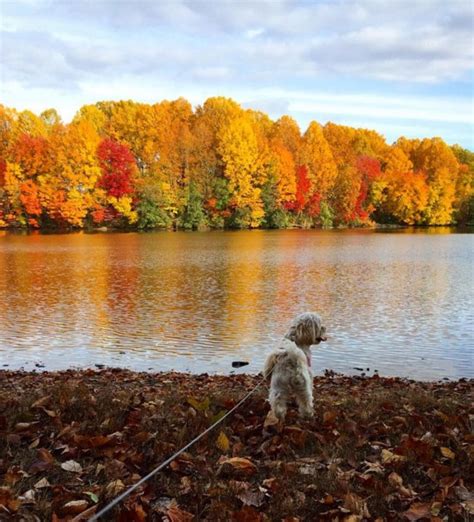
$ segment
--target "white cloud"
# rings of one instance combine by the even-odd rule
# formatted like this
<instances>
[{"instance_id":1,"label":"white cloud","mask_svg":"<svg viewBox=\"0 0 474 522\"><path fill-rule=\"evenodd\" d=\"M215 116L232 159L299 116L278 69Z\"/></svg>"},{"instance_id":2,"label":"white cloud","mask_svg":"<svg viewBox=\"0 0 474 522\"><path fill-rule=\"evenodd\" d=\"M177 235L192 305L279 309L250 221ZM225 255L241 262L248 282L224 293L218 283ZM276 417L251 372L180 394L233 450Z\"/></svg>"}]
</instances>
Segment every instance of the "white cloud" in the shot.
<instances>
[{"instance_id":1,"label":"white cloud","mask_svg":"<svg viewBox=\"0 0 474 522\"><path fill-rule=\"evenodd\" d=\"M246 30L244 34L247 39L251 40L261 35L265 32L264 28L258 28L256 29L250 29Z\"/></svg>"},{"instance_id":2,"label":"white cloud","mask_svg":"<svg viewBox=\"0 0 474 522\"><path fill-rule=\"evenodd\" d=\"M244 104L267 110L275 117L280 112L294 112L303 123L314 117L369 119L382 127L406 120L439 126L458 125L461 133L472 116L472 98L457 92L460 85L464 93L472 79L472 5L464 0L394 0L390 2L379 0L322 0L313 2L290 0L235 1L179 0L157 2L153 0L116 1L111 8L111 0L19 0L1 3L2 18L0 48L2 101L13 106L45 107L57 105L67 118L83 103L92 103L100 99L130 98L148 101L184 96L197 104L213 94L231 96ZM374 93L361 97L360 92Z\"/></svg>"}]
</instances>

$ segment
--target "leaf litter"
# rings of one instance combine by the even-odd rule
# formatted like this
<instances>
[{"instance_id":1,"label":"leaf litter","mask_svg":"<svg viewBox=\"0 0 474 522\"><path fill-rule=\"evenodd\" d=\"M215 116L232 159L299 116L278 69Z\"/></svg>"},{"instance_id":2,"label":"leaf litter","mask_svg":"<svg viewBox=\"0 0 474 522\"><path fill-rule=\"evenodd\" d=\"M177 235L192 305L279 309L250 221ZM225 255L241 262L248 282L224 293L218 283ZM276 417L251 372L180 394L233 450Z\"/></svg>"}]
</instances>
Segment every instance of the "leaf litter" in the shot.
<instances>
[{"instance_id":1,"label":"leaf litter","mask_svg":"<svg viewBox=\"0 0 474 522\"><path fill-rule=\"evenodd\" d=\"M325 520L343 522L370 520L465 521L474 514L473 476L474 446L474 388L472 380L439 383L416 382L395 378L343 376L330 372L314 379L315 415L311 421L298 420L296 407L291 407L284 425L270 414L264 387L221 425L118 505L102 520L137 521L286 521ZM0 374L0 520L25 521L51 520L56 522L85 520L212 424L237 403L262 377L249 375L215 376L174 373L150 374L114 369L34 373L1 370Z\"/></svg>"}]
</instances>

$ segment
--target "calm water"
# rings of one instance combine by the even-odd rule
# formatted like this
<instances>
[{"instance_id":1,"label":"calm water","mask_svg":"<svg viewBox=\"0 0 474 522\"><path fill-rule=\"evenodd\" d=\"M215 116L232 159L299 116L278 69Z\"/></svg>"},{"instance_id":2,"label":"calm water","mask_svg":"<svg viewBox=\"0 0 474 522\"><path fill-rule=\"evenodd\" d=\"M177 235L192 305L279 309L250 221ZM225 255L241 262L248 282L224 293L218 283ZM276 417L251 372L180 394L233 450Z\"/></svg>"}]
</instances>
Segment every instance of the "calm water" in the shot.
<instances>
[{"instance_id":1,"label":"calm water","mask_svg":"<svg viewBox=\"0 0 474 522\"><path fill-rule=\"evenodd\" d=\"M454 233L447 228L428 232L330 231L255 231L190 233L31 235L0 234L0 365L30 369L41 363L49 369L105 364L143 370L177 369L198 372L230 372L232 360L247 360L252 363L241 371L259 372L267 350L278 340L295 314L311 309L322 313L331 339L313 352L313 368L358 373L355 367L377 369L381 375L400 375L423 379L474 377L473 292L474 235Z\"/></svg>"}]
</instances>

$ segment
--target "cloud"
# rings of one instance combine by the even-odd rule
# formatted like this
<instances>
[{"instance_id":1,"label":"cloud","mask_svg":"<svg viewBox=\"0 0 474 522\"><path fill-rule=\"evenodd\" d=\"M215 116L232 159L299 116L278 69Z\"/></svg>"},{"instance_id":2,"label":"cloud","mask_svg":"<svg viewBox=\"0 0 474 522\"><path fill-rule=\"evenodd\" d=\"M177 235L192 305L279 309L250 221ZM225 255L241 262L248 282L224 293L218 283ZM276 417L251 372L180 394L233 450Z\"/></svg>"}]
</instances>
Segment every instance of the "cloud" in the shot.
<instances>
[{"instance_id":1,"label":"cloud","mask_svg":"<svg viewBox=\"0 0 474 522\"><path fill-rule=\"evenodd\" d=\"M10 104L15 105L15 93L22 89L38 96L50 98L49 106L54 104L60 91L70 102L69 113L86 99L93 103L92 93L104 93L105 98L159 99L157 92L168 98L181 95L200 101L211 95L233 96L243 103L259 102L257 107L274 115L286 108L298 114L302 122L323 113L333 117L373 118L379 121L406 118L417 121L464 125L472 113L462 99L462 108L448 109L450 99L458 97L471 86L473 57L472 34L473 11L470 3L462 0L397 0L390 2L379 0L320 0L316 1L276 0L243 1L175 0L171 1L137 0L133 2L101 0L19 0L2 4L0 55L2 79ZM396 95L402 100L417 100L410 107L391 104ZM375 95L361 101L354 98L359 92L370 92ZM436 106L427 104L436 92L439 100ZM351 99L346 102L341 95L346 90ZM324 93L329 93L332 99L323 99Z\"/></svg>"}]
</instances>

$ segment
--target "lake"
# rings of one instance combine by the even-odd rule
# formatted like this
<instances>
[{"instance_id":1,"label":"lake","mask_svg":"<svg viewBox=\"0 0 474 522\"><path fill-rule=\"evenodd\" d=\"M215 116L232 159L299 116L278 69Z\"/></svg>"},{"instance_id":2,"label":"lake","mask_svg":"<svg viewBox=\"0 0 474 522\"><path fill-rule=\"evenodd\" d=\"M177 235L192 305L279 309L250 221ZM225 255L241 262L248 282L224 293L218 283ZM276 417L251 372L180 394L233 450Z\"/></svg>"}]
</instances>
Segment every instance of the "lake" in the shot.
<instances>
[{"instance_id":1,"label":"lake","mask_svg":"<svg viewBox=\"0 0 474 522\"><path fill-rule=\"evenodd\" d=\"M234 359L251 362L239 371L258 372L268 350L278 342L293 317L304 310L319 311L327 327L329 340L313 350L313 366L318 374L327 368L357 375L361 368L369 375L377 369L380 375L397 375L420 379L474 377L473 292L474 235L445 228L418 230L326 230L178 232L39 235L22 235L0 232L0 364L11 369L90 367L99 364L157 371L170 369L229 373Z\"/></svg>"}]
</instances>

